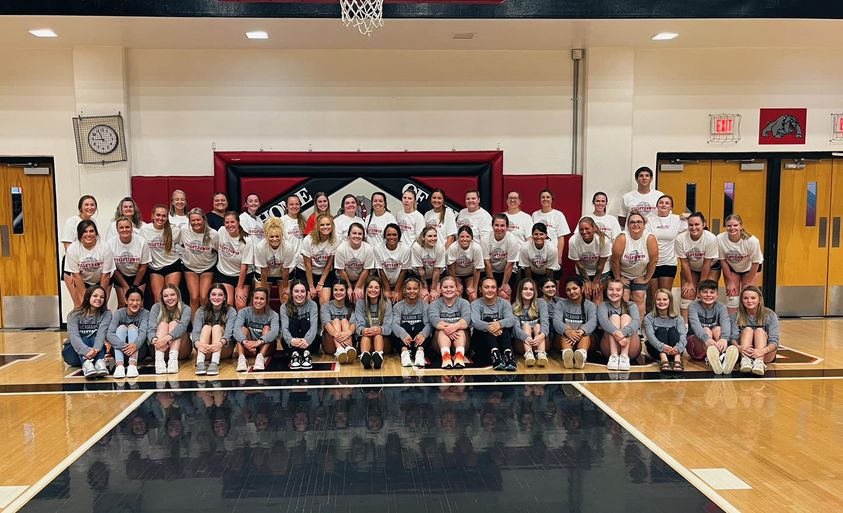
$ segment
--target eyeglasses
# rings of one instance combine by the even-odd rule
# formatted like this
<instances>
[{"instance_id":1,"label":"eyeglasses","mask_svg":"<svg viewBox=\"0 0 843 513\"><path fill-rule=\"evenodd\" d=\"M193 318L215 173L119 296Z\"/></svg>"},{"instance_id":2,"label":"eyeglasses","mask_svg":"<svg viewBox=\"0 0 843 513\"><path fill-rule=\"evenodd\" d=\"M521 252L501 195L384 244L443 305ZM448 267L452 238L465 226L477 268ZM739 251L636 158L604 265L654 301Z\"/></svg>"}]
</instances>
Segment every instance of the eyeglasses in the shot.
<instances>
[{"instance_id":1,"label":"eyeglasses","mask_svg":"<svg viewBox=\"0 0 843 513\"><path fill-rule=\"evenodd\" d=\"M507 197L508 202L509 201L516 200L520 200L520 197L512 196Z\"/></svg>"},{"instance_id":2,"label":"eyeglasses","mask_svg":"<svg viewBox=\"0 0 843 513\"><path fill-rule=\"evenodd\" d=\"M628 224L633 225L643 224L644 222L640 220L636 220L638 221L629 221Z\"/></svg>"}]
</instances>

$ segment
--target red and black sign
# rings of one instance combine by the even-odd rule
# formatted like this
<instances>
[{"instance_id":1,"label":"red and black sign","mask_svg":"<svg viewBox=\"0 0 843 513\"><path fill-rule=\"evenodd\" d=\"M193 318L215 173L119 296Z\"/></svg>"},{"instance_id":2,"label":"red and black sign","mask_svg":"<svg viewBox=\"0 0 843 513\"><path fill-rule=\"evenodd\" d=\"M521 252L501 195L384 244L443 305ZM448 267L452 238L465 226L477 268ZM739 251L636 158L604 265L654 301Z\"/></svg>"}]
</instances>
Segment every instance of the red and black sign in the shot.
<instances>
[{"instance_id":1,"label":"red and black sign","mask_svg":"<svg viewBox=\"0 0 843 513\"><path fill-rule=\"evenodd\" d=\"M805 144L807 121L807 108L790 108L788 109L760 109L759 138L759 145Z\"/></svg>"}]
</instances>

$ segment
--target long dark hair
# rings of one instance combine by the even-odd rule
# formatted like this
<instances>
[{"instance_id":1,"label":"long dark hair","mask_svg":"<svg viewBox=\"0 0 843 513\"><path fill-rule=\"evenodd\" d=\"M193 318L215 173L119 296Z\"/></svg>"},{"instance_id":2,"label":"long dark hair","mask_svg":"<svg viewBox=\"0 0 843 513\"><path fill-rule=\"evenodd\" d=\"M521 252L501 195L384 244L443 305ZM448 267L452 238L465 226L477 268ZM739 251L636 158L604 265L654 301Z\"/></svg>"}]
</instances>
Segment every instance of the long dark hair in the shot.
<instances>
[{"instance_id":1,"label":"long dark hair","mask_svg":"<svg viewBox=\"0 0 843 513\"><path fill-rule=\"evenodd\" d=\"M225 326L229 309L227 293L225 288L220 282L216 282L211 285L205 304L201 307L204 313L203 324L212 326L216 325ZM217 320L214 319L214 311L213 306L209 300L211 291L222 290L224 298L220 308L220 314Z\"/></svg>"},{"instance_id":2,"label":"long dark hair","mask_svg":"<svg viewBox=\"0 0 843 513\"><path fill-rule=\"evenodd\" d=\"M294 301L292 292L294 287L298 285L304 286L306 292L308 291L308 287L306 282L300 279L294 279L290 281L290 293L287 301L285 304L285 306L288 316L293 316L297 310L299 305L296 305ZM308 300L306 295L304 304L306 304Z\"/></svg>"},{"instance_id":3,"label":"long dark hair","mask_svg":"<svg viewBox=\"0 0 843 513\"><path fill-rule=\"evenodd\" d=\"M94 284L87 288L82 301L81 305L77 308L71 311L71 313L75 313L81 315L87 314L91 309L91 297L96 290L101 290L106 297L107 295L105 290L100 284ZM95 314L100 315L104 313L107 309L107 302L104 300L102 305L96 309Z\"/></svg>"}]
</instances>

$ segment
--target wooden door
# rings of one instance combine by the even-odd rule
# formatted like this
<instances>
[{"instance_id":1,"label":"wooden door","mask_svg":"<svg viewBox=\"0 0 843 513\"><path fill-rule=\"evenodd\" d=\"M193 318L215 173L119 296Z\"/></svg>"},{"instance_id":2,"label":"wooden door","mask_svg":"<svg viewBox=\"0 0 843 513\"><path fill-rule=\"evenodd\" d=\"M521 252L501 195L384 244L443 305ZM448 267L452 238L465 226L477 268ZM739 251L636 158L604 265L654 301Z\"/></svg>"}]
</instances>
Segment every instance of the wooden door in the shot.
<instances>
[{"instance_id":1,"label":"wooden door","mask_svg":"<svg viewBox=\"0 0 843 513\"><path fill-rule=\"evenodd\" d=\"M26 168L18 166L0 164L0 274L4 278L0 282L0 296L2 307L0 314L0 327L42 327L59 325L57 251L54 184L52 170L48 168Z\"/></svg>"},{"instance_id":2,"label":"wooden door","mask_svg":"<svg viewBox=\"0 0 843 513\"><path fill-rule=\"evenodd\" d=\"M672 196L674 203L674 213L679 214L688 211L701 211L708 219L710 207L711 187L711 161L684 163L681 171L664 170L663 165L667 162L660 162L658 178L657 189L663 193Z\"/></svg>"},{"instance_id":3,"label":"wooden door","mask_svg":"<svg viewBox=\"0 0 843 513\"><path fill-rule=\"evenodd\" d=\"M779 315L792 316L820 316L825 314L828 277L829 247L829 218L832 194L832 160L807 162L804 169L782 169L778 226L778 259L776 283L776 310Z\"/></svg>"},{"instance_id":4,"label":"wooden door","mask_svg":"<svg viewBox=\"0 0 843 513\"><path fill-rule=\"evenodd\" d=\"M843 159L834 159L832 167L830 211L829 242L827 276L827 302L826 315L843 316L843 250L841 246L843 215Z\"/></svg>"},{"instance_id":5,"label":"wooden door","mask_svg":"<svg viewBox=\"0 0 843 513\"><path fill-rule=\"evenodd\" d=\"M733 213L738 214L742 217L745 229L760 240L762 249L764 245L764 236L766 205L766 183L767 175L766 162L763 170L742 171L740 162L713 161L712 165L711 186L711 210L708 224L712 232L716 234L722 231L726 217Z\"/></svg>"}]
</instances>

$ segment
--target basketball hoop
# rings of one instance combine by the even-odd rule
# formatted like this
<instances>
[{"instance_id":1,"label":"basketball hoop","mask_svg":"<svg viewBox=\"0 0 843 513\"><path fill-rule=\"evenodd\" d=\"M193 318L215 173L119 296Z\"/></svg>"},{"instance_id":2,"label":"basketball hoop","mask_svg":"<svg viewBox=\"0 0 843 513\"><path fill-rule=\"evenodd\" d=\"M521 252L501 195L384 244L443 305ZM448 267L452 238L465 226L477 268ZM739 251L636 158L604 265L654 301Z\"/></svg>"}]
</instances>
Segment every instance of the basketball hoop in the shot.
<instances>
[{"instance_id":1,"label":"basketball hoop","mask_svg":"<svg viewBox=\"0 0 843 513\"><path fill-rule=\"evenodd\" d=\"M379 28L383 26L383 0L340 0L340 4L342 13L342 20L346 27L353 26L358 29L361 34L369 36L375 28Z\"/></svg>"}]
</instances>

